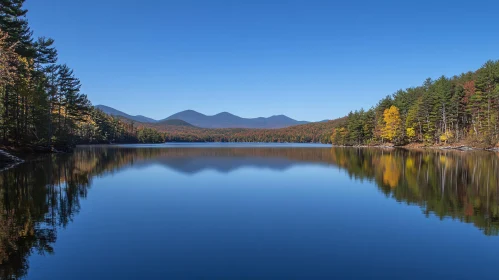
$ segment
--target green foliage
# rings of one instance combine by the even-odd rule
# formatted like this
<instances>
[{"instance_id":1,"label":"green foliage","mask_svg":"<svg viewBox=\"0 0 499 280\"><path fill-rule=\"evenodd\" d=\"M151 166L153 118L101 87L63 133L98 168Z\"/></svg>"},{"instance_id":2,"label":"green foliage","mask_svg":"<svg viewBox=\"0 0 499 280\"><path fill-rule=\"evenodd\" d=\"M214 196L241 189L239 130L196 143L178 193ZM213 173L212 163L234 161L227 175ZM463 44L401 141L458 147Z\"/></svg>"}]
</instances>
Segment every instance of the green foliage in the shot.
<instances>
[{"instance_id":1,"label":"green foliage","mask_svg":"<svg viewBox=\"0 0 499 280\"><path fill-rule=\"evenodd\" d=\"M475 145L492 146L499 142L499 61L488 61L481 68L474 72L470 72L449 78L443 76L434 81L428 78L422 86L401 90L383 99L372 110L373 114L366 118L360 117L359 112L350 113L343 128L334 129L331 139L334 144L343 145L353 145L376 144L395 139L395 143L418 142L432 144L459 142L465 140ZM389 134L387 128L394 125L386 123L393 118L385 118L385 110L393 106L399 109L400 129ZM365 127L361 134L359 127Z\"/></svg>"},{"instance_id":2,"label":"green foliage","mask_svg":"<svg viewBox=\"0 0 499 280\"><path fill-rule=\"evenodd\" d=\"M164 142L164 136L161 135L157 130L149 128L145 128L138 131L137 134L138 141L141 143L159 143Z\"/></svg>"},{"instance_id":3,"label":"green foliage","mask_svg":"<svg viewBox=\"0 0 499 280\"><path fill-rule=\"evenodd\" d=\"M43 37L33 40L26 16L27 10L23 9L24 0L2 0L0 6L0 139L3 144L21 146L33 145L44 146L54 146L64 148L78 143L109 142L164 142L164 135L158 132L141 127L135 128L128 123L113 119L94 109L85 94L80 91L81 85L79 80L74 74L72 69L64 64L58 64L56 50L53 46L55 40Z\"/></svg>"}]
</instances>

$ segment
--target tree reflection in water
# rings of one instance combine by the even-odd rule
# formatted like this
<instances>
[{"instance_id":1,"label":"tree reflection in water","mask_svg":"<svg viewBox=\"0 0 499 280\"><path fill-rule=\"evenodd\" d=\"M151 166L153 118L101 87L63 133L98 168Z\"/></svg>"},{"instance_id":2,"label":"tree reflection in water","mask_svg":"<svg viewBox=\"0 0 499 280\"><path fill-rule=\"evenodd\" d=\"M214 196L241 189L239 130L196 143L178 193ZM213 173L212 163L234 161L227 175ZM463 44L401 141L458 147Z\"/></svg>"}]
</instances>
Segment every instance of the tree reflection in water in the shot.
<instances>
[{"instance_id":1,"label":"tree reflection in water","mask_svg":"<svg viewBox=\"0 0 499 280\"><path fill-rule=\"evenodd\" d=\"M80 210L80 200L86 198L94 176L117 171L128 166L159 164L176 171L191 174L207 169L212 169L222 172L230 172L236 169L249 166L283 170L296 165L307 164L318 164L336 166L346 171L352 179L373 181L386 196L408 204L419 205L426 215L433 214L443 219L448 217L473 224L487 235L499 235L499 215L498 168L499 154L488 152L470 152L426 150L333 148L149 148L104 147L95 146L77 149L73 155L52 155L28 162L0 174L0 276L4 279L20 278L26 275L29 267L28 258L32 253L51 254L57 237L57 229L66 227Z\"/></svg>"}]
</instances>

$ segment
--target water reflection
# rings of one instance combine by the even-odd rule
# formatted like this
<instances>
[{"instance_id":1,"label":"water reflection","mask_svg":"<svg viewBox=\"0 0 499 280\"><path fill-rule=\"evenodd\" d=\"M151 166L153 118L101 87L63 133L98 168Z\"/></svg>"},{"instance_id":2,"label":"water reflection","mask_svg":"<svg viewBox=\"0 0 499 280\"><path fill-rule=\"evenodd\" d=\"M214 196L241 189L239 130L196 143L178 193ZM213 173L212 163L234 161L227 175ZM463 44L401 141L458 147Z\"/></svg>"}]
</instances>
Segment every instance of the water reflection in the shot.
<instances>
[{"instance_id":1,"label":"water reflection","mask_svg":"<svg viewBox=\"0 0 499 280\"><path fill-rule=\"evenodd\" d=\"M486 152L426 151L338 148L171 148L162 149L115 147L87 147L79 149L72 155L53 155L26 163L16 168L0 173L0 276L4 279L20 278L26 275L29 268L28 258L32 253L51 254L57 238L57 229L66 227L80 210L80 200L85 198L95 176L119 171L127 167L140 168L154 164L189 175L208 170L226 173L246 167L263 168L280 171L299 165L308 164L330 165L345 170L352 179L373 181L383 194L398 201L421 206L426 215L433 214L441 218L451 217L467 223L471 223L487 235L499 235L498 154Z\"/></svg>"},{"instance_id":2,"label":"water reflection","mask_svg":"<svg viewBox=\"0 0 499 280\"><path fill-rule=\"evenodd\" d=\"M67 156L50 156L39 160L26 163L16 168L0 173L0 210L2 214L0 220L0 261L1 265L0 276L4 279L19 278L25 276L29 267L27 259L33 252L41 254L53 254L52 244L56 241L57 233L57 228L67 226L78 212L81 198L85 197L90 186L90 181L93 174L92 170L82 170L80 163L84 162L75 160L78 156L73 157Z\"/></svg>"},{"instance_id":3,"label":"water reflection","mask_svg":"<svg viewBox=\"0 0 499 280\"><path fill-rule=\"evenodd\" d=\"M121 149L118 156L125 156L124 161L132 162L134 167L141 167L156 164L175 171L186 174L194 174L208 170L213 170L222 173L229 173L242 168L255 168L270 169L276 171L284 171L294 166L308 163L326 165L331 163L324 159L324 156L328 154L329 149L287 148L177 148L170 148L168 149Z\"/></svg>"},{"instance_id":4,"label":"water reflection","mask_svg":"<svg viewBox=\"0 0 499 280\"><path fill-rule=\"evenodd\" d=\"M361 179L373 179L380 190L388 197L394 198L398 201L421 206L427 216L432 213L442 218L449 217L473 224L487 235L499 235L499 203L498 180L499 169L497 153L485 152L433 151L382 150L378 149L355 149L339 148L331 150L331 161L348 172L350 176Z\"/></svg>"}]
</instances>

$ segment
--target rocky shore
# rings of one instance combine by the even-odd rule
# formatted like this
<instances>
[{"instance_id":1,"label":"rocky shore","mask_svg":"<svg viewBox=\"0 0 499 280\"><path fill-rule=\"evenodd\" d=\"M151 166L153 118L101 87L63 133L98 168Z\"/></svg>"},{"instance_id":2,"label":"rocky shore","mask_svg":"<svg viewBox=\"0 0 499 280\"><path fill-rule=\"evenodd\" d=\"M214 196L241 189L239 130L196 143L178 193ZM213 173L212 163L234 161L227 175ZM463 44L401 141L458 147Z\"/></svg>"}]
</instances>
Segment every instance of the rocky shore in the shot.
<instances>
[{"instance_id":1,"label":"rocky shore","mask_svg":"<svg viewBox=\"0 0 499 280\"><path fill-rule=\"evenodd\" d=\"M495 147L483 148L464 145L449 146L436 146L438 145L427 146L419 144L414 144L402 145L398 146L391 144L385 144L383 145L357 145L351 146L337 145L333 145L333 147L343 147L366 148L375 148L390 149L394 148L413 149L426 149L449 150L472 151L486 151L499 152L499 147Z\"/></svg>"}]
</instances>

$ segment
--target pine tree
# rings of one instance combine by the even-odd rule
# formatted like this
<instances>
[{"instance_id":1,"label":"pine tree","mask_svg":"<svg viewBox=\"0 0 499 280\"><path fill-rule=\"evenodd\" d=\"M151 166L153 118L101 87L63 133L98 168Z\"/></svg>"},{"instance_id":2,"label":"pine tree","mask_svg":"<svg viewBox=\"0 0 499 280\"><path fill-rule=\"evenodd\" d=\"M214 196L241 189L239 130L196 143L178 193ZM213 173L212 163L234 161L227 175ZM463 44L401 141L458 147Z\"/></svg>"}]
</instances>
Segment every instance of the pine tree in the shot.
<instances>
[{"instance_id":1,"label":"pine tree","mask_svg":"<svg viewBox=\"0 0 499 280\"><path fill-rule=\"evenodd\" d=\"M476 100L476 102L480 101L478 106L480 106L480 110L482 113L482 133L487 143L492 144L492 140L497 142L498 123L497 125L497 109L499 109L499 90L497 87L499 83L499 64L492 61L488 61L484 65L478 72L476 83L476 87L477 95L481 96L480 100Z\"/></svg>"}]
</instances>

